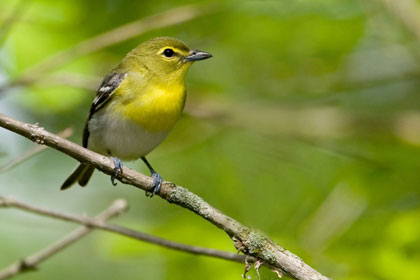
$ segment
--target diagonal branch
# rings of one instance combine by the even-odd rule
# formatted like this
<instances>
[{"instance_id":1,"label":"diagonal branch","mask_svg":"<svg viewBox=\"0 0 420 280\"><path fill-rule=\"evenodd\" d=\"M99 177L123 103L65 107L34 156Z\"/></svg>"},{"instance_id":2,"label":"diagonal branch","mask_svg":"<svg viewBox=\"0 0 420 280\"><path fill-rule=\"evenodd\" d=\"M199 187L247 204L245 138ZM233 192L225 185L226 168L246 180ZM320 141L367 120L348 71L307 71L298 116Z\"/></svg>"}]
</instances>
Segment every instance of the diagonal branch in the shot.
<instances>
[{"instance_id":1,"label":"diagonal branch","mask_svg":"<svg viewBox=\"0 0 420 280\"><path fill-rule=\"evenodd\" d=\"M31 1L20 0L15 6L9 17L6 18L0 27L0 46L2 45L11 29L12 29L13 25L19 21L22 15L27 8L27 4L31 4Z\"/></svg>"},{"instance_id":2,"label":"diagonal branch","mask_svg":"<svg viewBox=\"0 0 420 280\"><path fill-rule=\"evenodd\" d=\"M47 259L76 242L93 230L91 227L83 226L76 229L61 239L47 247L32 255L14 263L2 270L0 270L0 280L6 279L12 277L17 274L37 269L37 266L43 261ZM106 210L101 213L93 220L96 222L103 222L113 217L118 215L127 210L127 202L121 198L113 202ZM15 200L10 198L0 198L0 207L12 207Z\"/></svg>"},{"instance_id":3,"label":"diagonal branch","mask_svg":"<svg viewBox=\"0 0 420 280\"><path fill-rule=\"evenodd\" d=\"M147 242L170 249L176 250L192 254L200 255L222 259L242 263L245 261L245 256L213 249L206 248L197 246L193 246L176 242L145 233L133 230L125 227L104 223L105 220L101 220L97 218L93 219L86 216L80 216L59 212L22 202L11 197L0 197L0 207L11 207L44 216L83 225L82 229L87 229L91 230L94 228L99 229L135 239L136 240ZM26 258L24 262L26 268L35 267L34 262L30 259ZM0 272L0 280L6 278L2 278L3 272L12 270L12 265L10 267ZM126 208L126 201L122 202L118 202L120 206L124 203ZM14 266L18 266L17 262Z\"/></svg>"},{"instance_id":4,"label":"diagonal branch","mask_svg":"<svg viewBox=\"0 0 420 280\"><path fill-rule=\"evenodd\" d=\"M0 167L0 174L10 170L23 162L31 158L37 154L43 151L47 148L46 146L38 145L37 145L32 148L19 157L1 166ZM69 138L73 133L73 129L69 127L62 131L56 134L59 136L63 138Z\"/></svg>"},{"instance_id":5,"label":"diagonal branch","mask_svg":"<svg viewBox=\"0 0 420 280\"><path fill-rule=\"evenodd\" d=\"M93 228L99 229L135 239L136 240L143 241L167 248L194 254L212 257L243 263L245 260L245 256L218 250L184 244L168 240L152 235L141 232L135 231L125 227L104 223L105 220L92 219L92 218L85 216L80 216L59 212L25 203L10 197L0 197L0 207L10 207L48 217L62 220L72 222L83 225L85 229L89 227L90 231ZM34 262L28 262L26 258L25 265L31 264ZM0 280L2 274L0 270Z\"/></svg>"},{"instance_id":6,"label":"diagonal branch","mask_svg":"<svg viewBox=\"0 0 420 280\"><path fill-rule=\"evenodd\" d=\"M184 188L169 182L164 182L158 195L169 202L176 204L193 212L210 222L227 233L232 239L236 248L243 253L254 257L266 264L281 270L287 275L295 279L310 280L320 279L325 280L329 278L327 278L309 266L298 257L280 246L261 233L243 225L237 221L218 210L206 202L200 197ZM61 138L51 133L36 125L29 124L18 121L4 115L0 113L0 126L23 136L39 144L47 145L64 153L82 162L91 164L99 170L109 175L113 175L114 171L114 165L111 159L86 149L70 141ZM116 178L126 184L128 184L146 191L152 191L152 178L123 166L123 173Z\"/></svg>"},{"instance_id":7,"label":"diagonal branch","mask_svg":"<svg viewBox=\"0 0 420 280\"><path fill-rule=\"evenodd\" d=\"M420 19L419 15L420 11L420 8L417 1L413 0L380 0L382 3L394 17L400 21L406 28L408 30L414 34L420 40Z\"/></svg>"},{"instance_id":8,"label":"diagonal branch","mask_svg":"<svg viewBox=\"0 0 420 280\"><path fill-rule=\"evenodd\" d=\"M101 34L83 41L69 48L55 54L47 58L38 64L31 67L23 72L21 76L11 81L4 85L0 86L0 94L4 91L19 86L25 86L31 84L39 79L43 74L82 56L110 46L130 39L145 33L149 31L179 24L185 22L214 11L215 5L189 5L187 6L179 7L160 13L123 25Z\"/></svg>"}]
</instances>

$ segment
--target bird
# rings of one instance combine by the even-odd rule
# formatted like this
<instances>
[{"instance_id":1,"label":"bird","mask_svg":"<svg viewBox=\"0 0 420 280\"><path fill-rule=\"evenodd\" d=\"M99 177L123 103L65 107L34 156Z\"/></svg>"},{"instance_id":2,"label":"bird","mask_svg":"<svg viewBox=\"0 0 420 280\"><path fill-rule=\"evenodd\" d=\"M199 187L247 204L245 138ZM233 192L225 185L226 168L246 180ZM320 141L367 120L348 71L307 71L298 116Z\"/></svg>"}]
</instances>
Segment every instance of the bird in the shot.
<instances>
[{"instance_id":1,"label":"bird","mask_svg":"<svg viewBox=\"0 0 420 280\"><path fill-rule=\"evenodd\" d=\"M140 44L126 55L118 65L105 76L100 85L93 100L83 132L83 147L111 158L114 164L114 173L111 177L111 184L116 185L115 180L122 172L122 161L142 160L149 170L153 179L153 187L151 193L146 193L146 195L152 196L159 192L162 184L162 176L156 172L145 157L158 146L168 135L182 113L186 99L185 77L188 70L194 62L204 60L212 57L211 53L191 49L180 40L170 37L157 37ZM61 186L61 190L68 189L77 182L81 186L86 186L95 169L92 164L80 162L74 170Z\"/></svg>"}]
</instances>

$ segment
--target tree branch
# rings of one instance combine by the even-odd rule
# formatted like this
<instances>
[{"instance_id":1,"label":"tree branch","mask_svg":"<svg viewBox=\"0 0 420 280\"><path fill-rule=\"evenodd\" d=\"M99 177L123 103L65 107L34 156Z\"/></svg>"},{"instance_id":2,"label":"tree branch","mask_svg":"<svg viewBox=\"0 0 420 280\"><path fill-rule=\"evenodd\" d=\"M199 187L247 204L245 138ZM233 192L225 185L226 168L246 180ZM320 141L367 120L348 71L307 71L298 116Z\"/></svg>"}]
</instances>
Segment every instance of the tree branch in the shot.
<instances>
[{"instance_id":1,"label":"tree branch","mask_svg":"<svg viewBox=\"0 0 420 280\"><path fill-rule=\"evenodd\" d=\"M171 249L199 255L203 255L237 262L244 263L245 259L245 256L218 250L184 244L168 240L152 235L136 231L120 226L104 223L105 220L92 219L92 218L85 216L80 216L59 212L25 203L10 197L5 198L0 196L0 207L11 207L23 210L29 212L48 217L62 220L84 225L84 228L92 229L93 228L99 229L135 239ZM0 270L0 276L2 275Z\"/></svg>"},{"instance_id":2,"label":"tree branch","mask_svg":"<svg viewBox=\"0 0 420 280\"><path fill-rule=\"evenodd\" d=\"M420 19L419 15L420 9L418 3L414 0L380 0L390 13L394 16L411 32L420 40Z\"/></svg>"},{"instance_id":3,"label":"tree branch","mask_svg":"<svg viewBox=\"0 0 420 280\"><path fill-rule=\"evenodd\" d=\"M24 71L20 77L8 82L7 84L0 86L0 94L4 91L19 86L23 86L31 84L38 80L43 74L67 63L77 58L107 47L130 39L152 30L175 25L188 21L215 10L215 5L189 5L187 6L179 7L160 13L123 25L91 38L85 40L69 48L52 55L38 64L31 67Z\"/></svg>"},{"instance_id":4,"label":"tree branch","mask_svg":"<svg viewBox=\"0 0 420 280\"><path fill-rule=\"evenodd\" d=\"M16 159L14 159L7 163L1 166L0 167L0 173L4 173L8 171L18 165L34 156L39 153L43 151L47 148L47 146L39 145L35 145L35 146ZM68 138L69 137L73 134L73 129L69 127L62 131L58 133L57 132L57 136L64 138Z\"/></svg>"},{"instance_id":5,"label":"tree branch","mask_svg":"<svg viewBox=\"0 0 420 280\"><path fill-rule=\"evenodd\" d=\"M34 254L12 264L6 268L0 271L0 280L6 279L23 272L35 270L40 263L76 242L93 230L91 227L83 226L76 229L64 237L49 246ZM127 202L121 198L113 202L108 208L97 216L93 221L100 223L120 214L127 210ZM22 208L26 206L11 198L0 198L0 207L17 207ZM49 211L44 209L44 213Z\"/></svg>"},{"instance_id":6,"label":"tree branch","mask_svg":"<svg viewBox=\"0 0 420 280\"><path fill-rule=\"evenodd\" d=\"M19 0L21 1L17 2L14 8L9 17L6 18L3 23L0 27L0 46L2 45L6 38L8 33L9 33L15 23L19 21L23 13L27 8L27 4L31 4L32 1Z\"/></svg>"},{"instance_id":7,"label":"tree branch","mask_svg":"<svg viewBox=\"0 0 420 280\"><path fill-rule=\"evenodd\" d=\"M165 181L158 195L169 202L176 204L193 212L207 220L227 233L232 239L236 248L243 253L254 257L266 264L281 270L287 275L295 279L310 280L319 279L326 280L327 278L306 264L298 257L280 246L261 233L257 231L247 227L216 209L201 198L195 194L180 186ZM15 120L0 113L0 126L19 134L39 144L47 145L64 153L82 162L91 164L99 170L109 175L114 173L114 165L111 159L88 150L70 141L61 138L45 130L37 125L32 125ZM151 178L126 167L123 167L123 172L117 179L126 184L128 184L146 191L151 191L153 187Z\"/></svg>"}]
</instances>

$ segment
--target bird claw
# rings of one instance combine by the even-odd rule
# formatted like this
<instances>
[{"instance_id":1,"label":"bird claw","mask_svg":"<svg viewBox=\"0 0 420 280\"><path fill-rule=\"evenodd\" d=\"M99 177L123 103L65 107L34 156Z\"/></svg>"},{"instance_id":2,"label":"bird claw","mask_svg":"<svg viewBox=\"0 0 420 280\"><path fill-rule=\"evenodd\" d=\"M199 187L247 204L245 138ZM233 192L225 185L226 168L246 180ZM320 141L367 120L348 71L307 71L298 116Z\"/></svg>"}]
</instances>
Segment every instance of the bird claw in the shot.
<instances>
[{"instance_id":1,"label":"bird claw","mask_svg":"<svg viewBox=\"0 0 420 280\"><path fill-rule=\"evenodd\" d=\"M151 193L150 192L146 192L146 196L148 197L152 197L160 190L162 183L162 178L157 172L153 172L151 175L151 176L153 179L153 189Z\"/></svg>"},{"instance_id":2,"label":"bird claw","mask_svg":"<svg viewBox=\"0 0 420 280\"><path fill-rule=\"evenodd\" d=\"M118 184L115 181L116 178L122 174L122 164L121 160L116 157L112 157L111 155L111 158L114 163L114 175L111 176L111 182L113 186L116 186Z\"/></svg>"}]
</instances>

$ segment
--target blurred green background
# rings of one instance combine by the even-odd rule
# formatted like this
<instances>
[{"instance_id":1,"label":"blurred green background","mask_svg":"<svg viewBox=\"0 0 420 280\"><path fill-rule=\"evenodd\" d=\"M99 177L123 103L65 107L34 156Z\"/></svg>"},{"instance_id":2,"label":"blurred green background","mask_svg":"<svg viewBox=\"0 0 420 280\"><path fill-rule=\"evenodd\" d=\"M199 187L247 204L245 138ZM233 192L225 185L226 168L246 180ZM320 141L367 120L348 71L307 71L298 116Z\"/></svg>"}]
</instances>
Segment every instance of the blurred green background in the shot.
<instances>
[{"instance_id":1,"label":"blurred green background","mask_svg":"<svg viewBox=\"0 0 420 280\"><path fill-rule=\"evenodd\" d=\"M170 3L165 1L93 0L1 0L0 8L0 112L30 123L38 123L49 131L58 132L70 126L76 130L70 139L80 144L83 126L91 102L102 77L139 43L155 36L172 36L182 40L192 47L211 52L214 58L193 66L187 77L188 98L186 112L165 142L148 157L164 178L188 188L222 211L244 224L258 229L326 275L335 279L420 279L420 104L419 85L420 63L420 14L418 4L415 0L359 0L229 1L197 3L207 12L185 22L156 29L88 53L67 52L67 57L57 56L45 63L49 57L100 34L142 18L193 3L187 0ZM76 164L74 159L50 149L1 175L0 196L12 195L27 202L67 212L94 215L104 209L116 198L126 198L131 210L113 222L176 241L234 252L231 241L225 234L198 216L158 198L147 199L142 191L122 185L112 187L107 176L97 171L88 187L60 191L59 186ZM18 279L240 279L244 265L172 251L107 233L97 231L41 265L38 272L19 275ZM57 221L10 209L0 209L0 267L35 252L75 228L73 224ZM0 164L5 164L35 146L24 138L2 129L0 133ZM140 161L126 164L148 175L147 169ZM262 279L276 279L275 273L263 268ZM255 272L250 271L249 278L257 279ZM7 87L13 81L19 86Z\"/></svg>"}]
</instances>

